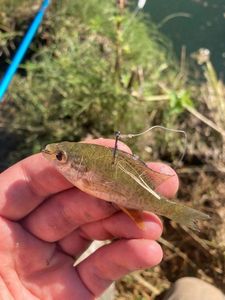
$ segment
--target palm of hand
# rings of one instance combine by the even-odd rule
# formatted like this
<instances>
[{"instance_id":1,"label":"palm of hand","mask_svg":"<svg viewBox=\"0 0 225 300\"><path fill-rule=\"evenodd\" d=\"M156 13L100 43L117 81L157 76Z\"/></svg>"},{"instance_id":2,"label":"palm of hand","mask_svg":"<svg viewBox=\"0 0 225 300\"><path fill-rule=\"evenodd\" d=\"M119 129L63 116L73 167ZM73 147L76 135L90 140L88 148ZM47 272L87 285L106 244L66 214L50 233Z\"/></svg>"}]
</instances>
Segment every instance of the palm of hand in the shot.
<instances>
[{"instance_id":1,"label":"palm of hand","mask_svg":"<svg viewBox=\"0 0 225 300\"><path fill-rule=\"evenodd\" d=\"M161 235L162 227L160 220L153 214L143 213L143 219L145 223L145 231L141 230L125 215L121 211L117 211L111 204L92 197L71 186L41 155L36 154L13 166L0 175L1 188L0 193L0 256L1 260L0 271L0 298L5 300L56 299L94 299L98 296L115 280L135 269L151 267L160 262L162 255L161 247L154 241ZM79 256L90 244L94 240L115 239L119 239L101 248L74 267L74 259ZM169 196L175 193L178 185L177 177L173 177L172 181L161 187L161 192ZM113 141L101 141L101 143L113 145ZM119 145L123 149L124 145Z\"/></svg>"}]
</instances>

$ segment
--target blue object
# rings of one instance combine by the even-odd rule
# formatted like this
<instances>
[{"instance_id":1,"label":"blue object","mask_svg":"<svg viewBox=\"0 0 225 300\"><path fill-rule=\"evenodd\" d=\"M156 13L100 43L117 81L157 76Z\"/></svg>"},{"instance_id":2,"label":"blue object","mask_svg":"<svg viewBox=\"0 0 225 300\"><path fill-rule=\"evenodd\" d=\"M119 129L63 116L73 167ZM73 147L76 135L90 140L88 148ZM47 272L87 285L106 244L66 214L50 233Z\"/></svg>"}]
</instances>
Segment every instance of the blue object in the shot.
<instances>
[{"instance_id":1,"label":"blue object","mask_svg":"<svg viewBox=\"0 0 225 300\"><path fill-rule=\"evenodd\" d=\"M3 98L12 79L17 70L17 69L23 58L31 42L34 37L37 30L40 25L46 10L50 3L50 0L44 0L38 12L29 28L22 41L13 59L11 64L8 68L0 83L0 102L3 101Z\"/></svg>"}]
</instances>

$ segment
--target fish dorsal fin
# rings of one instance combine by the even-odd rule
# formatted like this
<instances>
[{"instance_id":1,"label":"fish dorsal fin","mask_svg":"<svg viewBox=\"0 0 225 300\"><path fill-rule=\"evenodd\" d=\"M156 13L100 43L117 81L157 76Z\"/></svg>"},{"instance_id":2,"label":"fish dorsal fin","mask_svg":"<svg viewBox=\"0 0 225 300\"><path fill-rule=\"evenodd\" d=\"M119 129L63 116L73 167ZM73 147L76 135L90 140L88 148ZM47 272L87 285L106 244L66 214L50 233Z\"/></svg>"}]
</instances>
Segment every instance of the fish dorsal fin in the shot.
<instances>
[{"instance_id":1,"label":"fish dorsal fin","mask_svg":"<svg viewBox=\"0 0 225 300\"><path fill-rule=\"evenodd\" d=\"M149 181L149 178L152 182L153 187L154 189L156 188L170 178L176 175L174 174L167 174L158 172L154 170L149 167L146 166L145 176L147 176Z\"/></svg>"},{"instance_id":2,"label":"fish dorsal fin","mask_svg":"<svg viewBox=\"0 0 225 300\"><path fill-rule=\"evenodd\" d=\"M146 166L143 165L143 169L138 170L131 165L131 164L126 161L119 161L117 165L118 168L129 176L133 179L141 186L158 199L162 198L160 196L155 190L158 186L174 175L169 175L160 173L151 169Z\"/></svg>"}]
</instances>

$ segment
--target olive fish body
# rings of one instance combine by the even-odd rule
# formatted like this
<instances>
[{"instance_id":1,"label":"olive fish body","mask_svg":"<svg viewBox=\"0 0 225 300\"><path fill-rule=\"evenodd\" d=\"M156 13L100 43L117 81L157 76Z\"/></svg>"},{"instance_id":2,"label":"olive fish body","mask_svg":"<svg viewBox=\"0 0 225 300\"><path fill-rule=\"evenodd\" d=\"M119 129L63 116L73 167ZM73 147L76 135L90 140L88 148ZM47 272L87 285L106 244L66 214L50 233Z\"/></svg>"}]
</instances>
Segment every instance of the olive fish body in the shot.
<instances>
[{"instance_id":1,"label":"olive fish body","mask_svg":"<svg viewBox=\"0 0 225 300\"><path fill-rule=\"evenodd\" d=\"M68 142L61 142L47 145L43 152L44 156L53 163L57 170L75 186L87 193L103 200L115 203L121 207L131 209L151 211L159 215L165 216L183 225L185 225L193 229L198 229L196 222L199 220L204 220L209 218L209 216L194 209L167 199L155 192L156 187L165 181L173 175L159 173L147 167L146 164L133 155L117 149L115 157L113 157L113 153L114 149L96 144Z\"/></svg>"}]
</instances>

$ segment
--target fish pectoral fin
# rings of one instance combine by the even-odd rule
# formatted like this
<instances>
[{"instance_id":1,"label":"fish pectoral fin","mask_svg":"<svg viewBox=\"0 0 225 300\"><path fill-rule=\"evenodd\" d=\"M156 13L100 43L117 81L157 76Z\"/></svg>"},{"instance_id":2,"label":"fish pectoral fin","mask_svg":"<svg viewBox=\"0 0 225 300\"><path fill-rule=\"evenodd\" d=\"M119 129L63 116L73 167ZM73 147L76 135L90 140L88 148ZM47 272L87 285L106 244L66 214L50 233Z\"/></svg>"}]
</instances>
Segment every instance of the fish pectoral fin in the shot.
<instances>
[{"instance_id":1,"label":"fish pectoral fin","mask_svg":"<svg viewBox=\"0 0 225 300\"><path fill-rule=\"evenodd\" d=\"M142 218L142 213L139 211L138 210L125 208L121 206L118 207L126 214L130 217L138 227L139 228L142 230L146 229L145 228L144 225L143 216Z\"/></svg>"}]
</instances>

